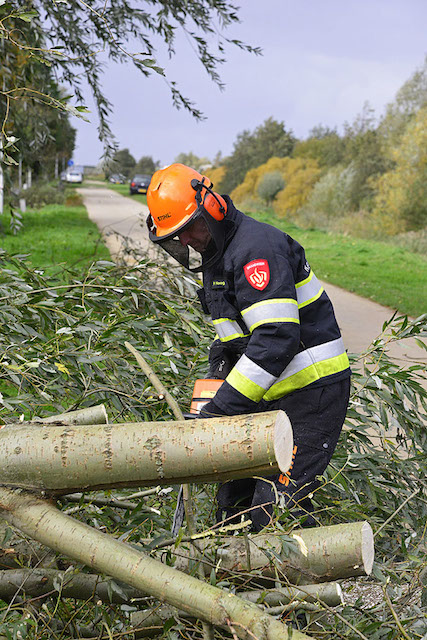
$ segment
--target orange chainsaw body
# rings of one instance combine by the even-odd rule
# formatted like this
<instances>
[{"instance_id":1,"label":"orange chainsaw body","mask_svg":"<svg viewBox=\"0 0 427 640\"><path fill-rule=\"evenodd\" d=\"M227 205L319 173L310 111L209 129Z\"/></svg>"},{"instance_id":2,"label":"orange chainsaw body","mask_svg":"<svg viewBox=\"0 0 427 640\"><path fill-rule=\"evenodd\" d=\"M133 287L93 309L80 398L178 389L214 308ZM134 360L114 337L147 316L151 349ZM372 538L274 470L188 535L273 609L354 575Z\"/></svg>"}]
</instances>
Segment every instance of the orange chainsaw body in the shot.
<instances>
[{"instance_id":1,"label":"orange chainsaw body","mask_svg":"<svg viewBox=\"0 0 427 640\"><path fill-rule=\"evenodd\" d=\"M223 379L197 379L194 386L190 409L190 414L199 414L203 406L209 402L215 395L217 391L223 383Z\"/></svg>"}]
</instances>

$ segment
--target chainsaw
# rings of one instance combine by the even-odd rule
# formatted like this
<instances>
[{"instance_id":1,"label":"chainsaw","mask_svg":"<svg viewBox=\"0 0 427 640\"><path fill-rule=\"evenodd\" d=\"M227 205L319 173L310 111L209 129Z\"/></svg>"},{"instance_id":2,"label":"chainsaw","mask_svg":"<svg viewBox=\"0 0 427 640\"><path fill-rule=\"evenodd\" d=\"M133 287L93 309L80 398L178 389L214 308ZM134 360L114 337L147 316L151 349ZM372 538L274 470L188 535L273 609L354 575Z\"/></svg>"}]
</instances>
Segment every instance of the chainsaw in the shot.
<instances>
[{"instance_id":1,"label":"chainsaw","mask_svg":"<svg viewBox=\"0 0 427 640\"><path fill-rule=\"evenodd\" d=\"M200 414L201 409L213 398L224 381L221 379L211 379L200 379L196 380L193 391L190 408L190 413L185 416L191 418Z\"/></svg>"}]
</instances>

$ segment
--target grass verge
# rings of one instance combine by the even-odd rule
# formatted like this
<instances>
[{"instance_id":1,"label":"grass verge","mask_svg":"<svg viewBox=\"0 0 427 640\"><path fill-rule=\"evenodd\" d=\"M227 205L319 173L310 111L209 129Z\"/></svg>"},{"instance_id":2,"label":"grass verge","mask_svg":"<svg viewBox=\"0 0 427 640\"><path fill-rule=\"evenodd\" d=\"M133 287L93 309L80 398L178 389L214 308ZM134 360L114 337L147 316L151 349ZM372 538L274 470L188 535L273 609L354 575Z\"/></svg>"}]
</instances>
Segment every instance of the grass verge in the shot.
<instances>
[{"instance_id":1,"label":"grass verge","mask_svg":"<svg viewBox=\"0 0 427 640\"><path fill-rule=\"evenodd\" d=\"M9 253L30 254L28 259L34 267L45 269L50 272L58 271L58 267L65 267L80 263L83 269L95 260L110 260L110 255L108 250L105 246L97 226L88 219L87 212L84 206L71 206L52 204L37 210L28 210L23 216L23 228L14 236L9 231L9 214L5 214L2 219L3 229L0 239L2 248Z\"/></svg>"},{"instance_id":2,"label":"grass verge","mask_svg":"<svg viewBox=\"0 0 427 640\"><path fill-rule=\"evenodd\" d=\"M288 233L304 246L310 263L317 276L321 279L407 315L417 317L427 311L427 259L419 254L415 254L400 247L377 241L361 239L315 230L304 230L286 220L280 219L271 211L250 213L255 218L273 225Z\"/></svg>"}]
</instances>

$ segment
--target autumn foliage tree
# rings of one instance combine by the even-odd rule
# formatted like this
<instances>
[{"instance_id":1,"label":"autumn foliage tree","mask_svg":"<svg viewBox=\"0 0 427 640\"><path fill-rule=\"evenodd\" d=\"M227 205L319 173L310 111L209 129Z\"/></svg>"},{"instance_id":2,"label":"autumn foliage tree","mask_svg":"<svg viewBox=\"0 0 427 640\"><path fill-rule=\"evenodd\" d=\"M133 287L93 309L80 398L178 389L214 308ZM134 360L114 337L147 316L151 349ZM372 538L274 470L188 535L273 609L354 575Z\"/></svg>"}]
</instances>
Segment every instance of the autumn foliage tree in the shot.
<instances>
[{"instance_id":1,"label":"autumn foliage tree","mask_svg":"<svg viewBox=\"0 0 427 640\"><path fill-rule=\"evenodd\" d=\"M247 206L248 201L256 202L259 197L259 189L266 175L273 173L279 173L283 179L283 188L277 192L272 206L278 215L285 216L296 211L305 203L314 185L321 175L321 171L316 161L311 159L285 157L281 158L273 157L263 164L249 171L246 175L244 180L231 194L234 201L238 204Z\"/></svg>"},{"instance_id":2,"label":"autumn foliage tree","mask_svg":"<svg viewBox=\"0 0 427 640\"><path fill-rule=\"evenodd\" d=\"M295 142L292 132L286 130L284 122L279 122L270 117L252 133L248 129L238 134L232 154L224 161L225 169L225 174L221 182L221 187L228 194L243 181L248 171L265 163L271 158L276 157L281 158L290 156Z\"/></svg>"},{"instance_id":3,"label":"autumn foliage tree","mask_svg":"<svg viewBox=\"0 0 427 640\"><path fill-rule=\"evenodd\" d=\"M391 234L404 230L417 230L423 228L427 225L427 107L419 110L414 119L410 121L401 139L399 146L392 150L392 157L395 163L394 168L382 175L378 182L378 192L375 203L374 215L376 224Z\"/></svg>"}]
</instances>

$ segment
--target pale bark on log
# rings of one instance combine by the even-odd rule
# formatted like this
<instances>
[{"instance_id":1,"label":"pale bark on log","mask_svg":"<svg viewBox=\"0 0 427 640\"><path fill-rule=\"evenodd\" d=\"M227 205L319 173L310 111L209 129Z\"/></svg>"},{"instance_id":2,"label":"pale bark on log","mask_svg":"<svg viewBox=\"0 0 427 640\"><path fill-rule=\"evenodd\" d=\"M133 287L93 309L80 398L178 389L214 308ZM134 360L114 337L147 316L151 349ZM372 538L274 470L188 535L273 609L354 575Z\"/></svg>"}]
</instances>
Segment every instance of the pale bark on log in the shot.
<instances>
[{"instance_id":1,"label":"pale bark on log","mask_svg":"<svg viewBox=\"0 0 427 640\"><path fill-rule=\"evenodd\" d=\"M0 457L1 481L3 485L62 494L85 489L99 489L192 482L211 482L258 475L269 475L278 471L286 472L291 463L293 443L292 428L286 415L282 410L251 415L168 422L129 423L105 425L69 426L14 425L0 430Z\"/></svg>"},{"instance_id":2,"label":"pale bark on log","mask_svg":"<svg viewBox=\"0 0 427 640\"><path fill-rule=\"evenodd\" d=\"M364 521L315 528L294 530L290 536L296 544L297 550L288 552L288 556L282 552L282 541L279 535L269 534L260 534L241 537L223 538L219 547L215 549L212 540L202 539L198 540L200 547L212 560L205 565L206 574L210 573L213 564L219 563L222 571L249 572L262 569L263 575L275 577L278 573L294 584L303 584L334 580L363 575L370 575L373 566L374 552L373 532L368 522ZM173 553L177 553L175 567L182 571L188 571L189 560L186 548L178 547ZM271 550L276 556L274 565L271 561ZM277 555L281 557L282 562L278 561Z\"/></svg>"},{"instance_id":3,"label":"pale bark on log","mask_svg":"<svg viewBox=\"0 0 427 640\"><path fill-rule=\"evenodd\" d=\"M123 584L119 584L120 590L115 588L111 579L102 579L99 575L80 573L71 573L50 569L42 569L38 568L20 569L0 571L0 598L4 600L10 599L18 592L33 597L43 596L52 593L60 593L62 597L85 600L86 601L93 598L108 603L124 604L136 598L141 598L147 595L136 589ZM56 589L59 583L60 589Z\"/></svg>"},{"instance_id":4,"label":"pale bark on log","mask_svg":"<svg viewBox=\"0 0 427 640\"><path fill-rule=\"evenodd\" d=\"M108 424L108 417L105 405L102 404L94 406L54 415L44 418L35 417L31 422L27 422L22 424L51 424L58 423L70 425Z\"/></svg>"},{"instance_id":5,"label":"pale bark on log","mask_svg":"<svg viewBox=\"0 0 427 640\"><path fill-rule=\"evenodd\" d=\"M263 612L255 605L198 580L161 563L97 530L66 516L49 503L21 491L0 487L0 515L23 532L53 549L136 588L148 593L159 600L193 615L200 620L225 628L232 624L237 636L243 640L253 640L254 635L258 640L284 640L291 635L285 625ZM292 640L307 640L309 636L292 629Z\"/></svg>"},{"instance_id":6,"label":"pale bark on log","mask_svg":"<svg viewBox=\"0 0 427 640\"><path fill-rule=\"evenodd\" d=\"M336 582L324 582L326 583L308 584L298 588L294 586L285 586L272 589L258 590L238 592L240 598L253 602L266 604L273 606L290 603L295 601L313 603L320 602L332 607L342 605L344 600L341 586Z\"/></svg>"},{"instance_id":7,"label":"pale bark on log","mask_svg":"<svg viewBox=\"0 0 427 640\"><path fill-rule=\"evenodd\" d=\"M119 583L117 588L114 580L102 578L98 575L79 572L75 573L37 567L4 570L0 571L0 599L9 600L18 593L33 597L60 593L62 597L85 600L93 599L108 603L122 604L147 598L148 594L123 583ZM312 585L306 585L302 588L297 588L292 586L270 589L239 592L235 594L242 599L258 604L275 606L292 602L325 603L329 606L334 607L343 603L342 589L337 582Z\"/></svg>"},{"instance_id":8,"label":"pale bark on log","mask_svg":"<svg viewBox=\"0 0 427 640\"><path fill-rule=\"evenodd\" d=\"M113 498L108 498L101 496L93 496L80 493L73 494L67 494L59 498L63 502L92 504L99 507L108 506L114 508L125 510L132 510L136 508L138 504L130 501ZM143 510L155 511L147 507L142 506L141 509ZM155 512L158 513L157 509Z\"/></svg>"},{"instance_id":9,"label":"pale bark on log","mask_svg":"<svg viewBox=\"0 0 427 640\"><path fill-rule=\"evenodd\" d=\"M271 610L275 615L283 611L287 611L296 609L319 610L314 603L324 603L331 607L335 607L343 604L343 597L340 585L335 583L324 583L313 585L305 585L301 590L291 586L266 590L239 592L236 595L245 600L275 608ZM165 621L172 617L189 616L169 606L163 606L153 610L142 610L131 614L131 622L135 630L135 638L147 637L161 633ZM267 613L271 611L266 608Z\"/></svg>"},{"instance_id":10,"label":"pale bark on log","mask_svg":"<svg viewBox=\"0 0 427 640\"><path fill-rule=\"evenodd\" d=\"M194 617L182 613L172 607L165 606L154 609L148 609L131 613L131 623L134 630L134 635L135 639L147 637L154 637L162 635L163 628L165 621L171 618L180 619L190 619ZM321 608L315 604L303 602L273 607L265 610L270 614L274 616L297 610L314 611L321 611Z\"/></svg>"}]
</instances>

